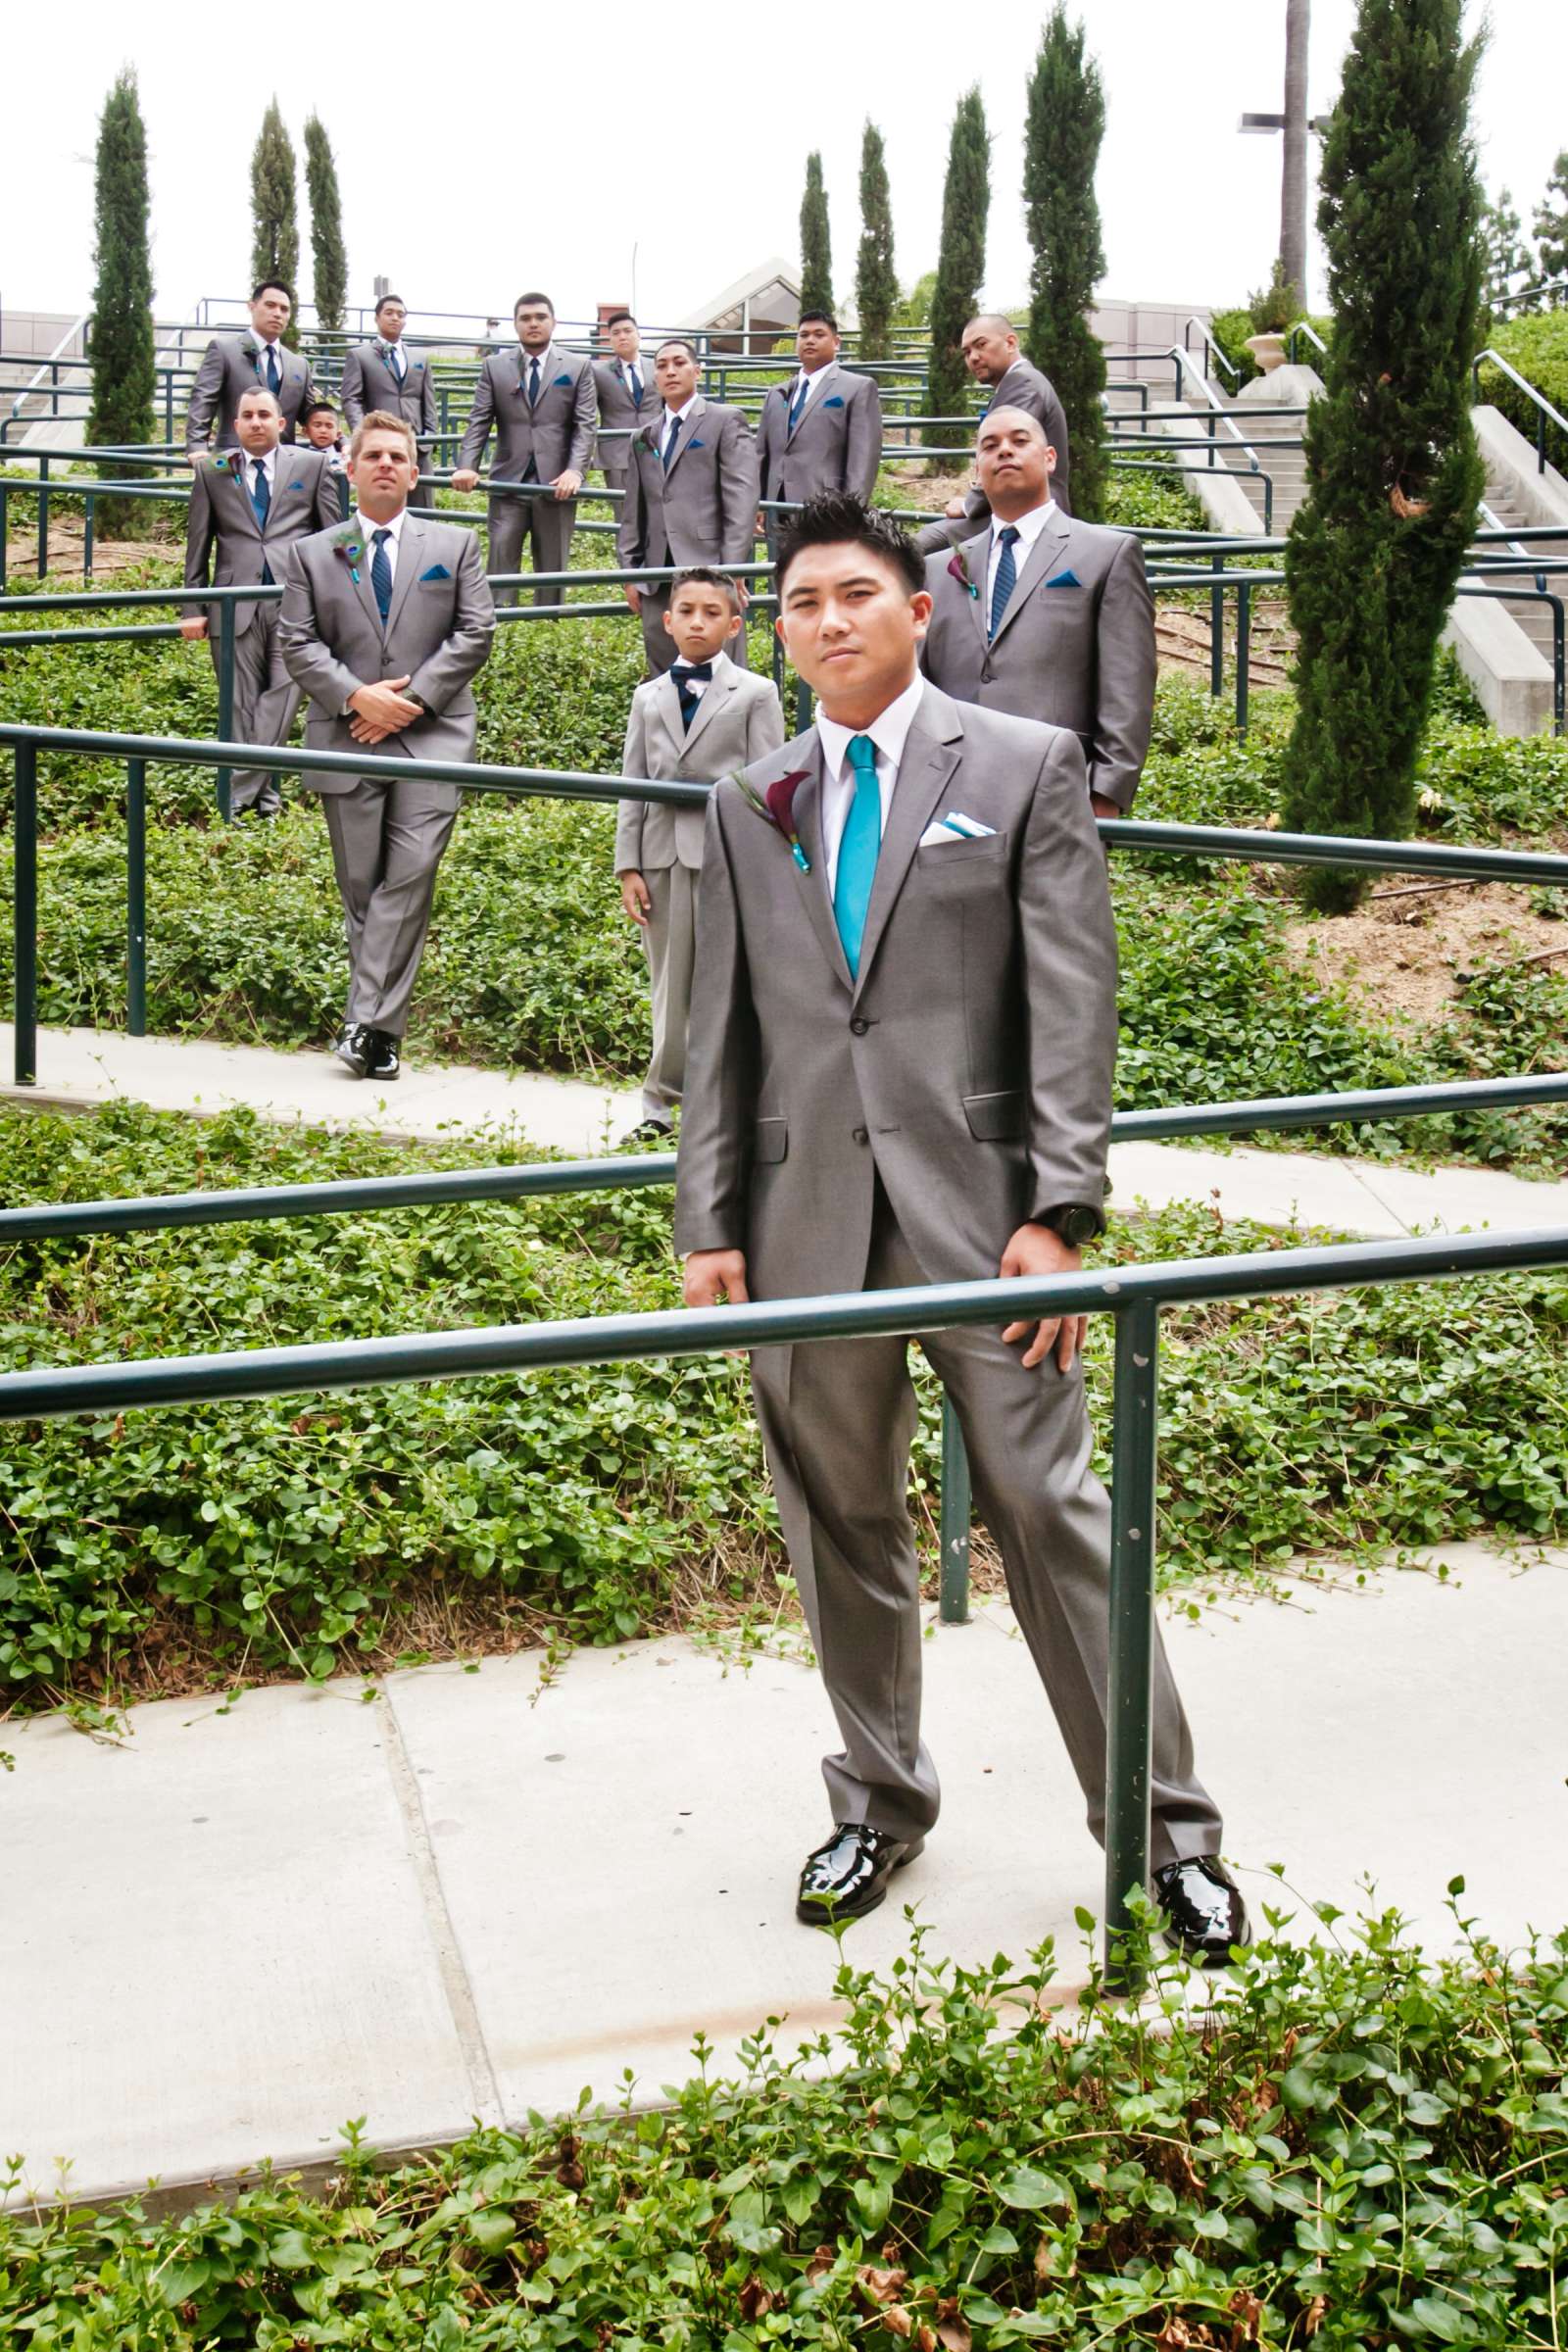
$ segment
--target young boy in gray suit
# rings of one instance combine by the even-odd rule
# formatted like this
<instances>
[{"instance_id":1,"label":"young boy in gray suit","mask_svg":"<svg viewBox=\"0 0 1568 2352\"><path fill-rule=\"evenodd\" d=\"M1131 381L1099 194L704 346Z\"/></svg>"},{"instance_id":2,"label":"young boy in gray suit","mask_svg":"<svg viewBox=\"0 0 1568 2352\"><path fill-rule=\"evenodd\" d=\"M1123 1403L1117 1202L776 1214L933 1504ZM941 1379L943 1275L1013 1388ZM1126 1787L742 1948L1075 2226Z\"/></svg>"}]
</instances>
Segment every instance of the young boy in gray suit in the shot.
<instances>
[{"instance_id":1,"label":"young boy in gray suit","mask_svg":"<svg viewBox=\"0 0 1568 2352\"><path fill-rule=\"evenodd\" d=\"M692 566L676 576L663 623L675 646L672 667L636 689L628 720L622 773L627 777L710 783L779 749L786 737L779 695L769 679L735 666L724 650L742 628L735 582L706 566ZM628 1144L668 1136L683 1087L695 947L698 876L703 857L704 811L627 799L619 806L613 858L624 912L641 928L650 962L653 1004L653 1052L643 1091L643 1120L622 1140Z\"/></svg>"}]
</instances>

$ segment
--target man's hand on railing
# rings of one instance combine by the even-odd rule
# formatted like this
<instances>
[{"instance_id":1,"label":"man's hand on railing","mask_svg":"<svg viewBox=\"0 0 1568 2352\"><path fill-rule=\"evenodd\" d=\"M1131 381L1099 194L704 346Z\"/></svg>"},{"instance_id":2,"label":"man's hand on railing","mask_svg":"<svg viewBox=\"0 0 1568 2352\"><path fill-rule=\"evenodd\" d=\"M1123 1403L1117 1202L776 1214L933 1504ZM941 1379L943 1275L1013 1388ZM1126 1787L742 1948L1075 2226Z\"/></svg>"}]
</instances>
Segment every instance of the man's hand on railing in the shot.
<instances>
[{"instance_id":1,"label":"man's hand on railing","mask_svg":"<svg viewBox=\"0 0 1568 2352\"><path fill-rule=\"evenodd\" d=\"M577 470L567 467L552 481L551 487L557 501L565 501L575 498L581 490L583 476Z\"/></svg>"},{"instance_id":2,"label":"man's hand on railing","mask_svg":"<svg viewBox=\"0 0 1568 2352\"><path fill-rule=\"evenodd\" d=\"M368 745L378 744L422 716L422 706L406 699L400 691L410 683L410 673L398 678L362 685L348 701L353 715L349 729L355 741Z\"/></svg>"},{"instance_id":3,"label":"man's hand on railing","mask_svg":"<svg viewBox=\"0 0 1568 2352\"><path fill-rule=\"evenodd\" d=\"M999 1270L1003 1279L1043 1278L1081 1271L1081 1251L1068 1246L1051 1229L1035 1222L1018 1227L1004 1250ZM1054 1352L1059 1372L1068 1373L1082 1345L1087 1318L1079 1315L1040 1320L1033 1339L1020 1360L1025 1368L1034 1368ZM1026 1338L1031 1328L1029 1321L1016 1321L1004 1328L1003 1339L1006 1345Z\"/></svg>"},{"instance_id":4,"label":"man's hand on railing","mask_svg":"<svg viewBox=\"0 0 1568 2352\"><path fill-rule=\"evenodd\" d=\"M478 486L479 476L477 469L470 467L461 467L453 471L450 485L455 491L467 492L474 490Z\"/></svg>"},{"instance_id":5,"label":"man's hand on railing","mask_svg":"<svg viewBox=\"0 0 1568 2352\"><path fill-rule=\"evenodd\" d=\"M713 1306L721 1303L740 1304L749 1302L744 1252L734 1249L692 1252L685 1260L683 1279L684 1304L693 1308Z\"/></svg>"},{"instance_id":6,"label":"man's hand on railing","mask_svg":"<svg viewBox=\"0 0 1568 2352\"><path fill-rule=\"evenodd\" d=\"M193 618L183 618L179 624L181 637L189 641L200 642L207 640L210 625L205 617L198 616Z\"/></svg>"}]
</instances>

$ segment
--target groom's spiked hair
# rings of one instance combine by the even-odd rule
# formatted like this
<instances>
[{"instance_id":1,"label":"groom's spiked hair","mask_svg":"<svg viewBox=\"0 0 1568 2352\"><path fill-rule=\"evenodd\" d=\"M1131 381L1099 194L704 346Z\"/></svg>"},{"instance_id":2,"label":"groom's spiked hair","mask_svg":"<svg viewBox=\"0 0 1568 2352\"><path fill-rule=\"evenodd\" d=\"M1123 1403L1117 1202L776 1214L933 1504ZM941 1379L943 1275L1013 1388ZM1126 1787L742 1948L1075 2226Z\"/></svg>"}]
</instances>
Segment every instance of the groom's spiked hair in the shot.
<instances>
[{"instance_id":1,"label":"groom's spiked hair","mask_svg":"<svg viewBox=\"0 0 1568 2352\"><path fill-rule=\"evenodd\" d=\"M856 544L881 559L899 576L911 596L924 587L924 563L907 534L891 518L850 492L823 493L808 502L782 533L776 566L776 588L781 595L790 565L808 549L835 544Z\"/></svg>"}]
</instances>

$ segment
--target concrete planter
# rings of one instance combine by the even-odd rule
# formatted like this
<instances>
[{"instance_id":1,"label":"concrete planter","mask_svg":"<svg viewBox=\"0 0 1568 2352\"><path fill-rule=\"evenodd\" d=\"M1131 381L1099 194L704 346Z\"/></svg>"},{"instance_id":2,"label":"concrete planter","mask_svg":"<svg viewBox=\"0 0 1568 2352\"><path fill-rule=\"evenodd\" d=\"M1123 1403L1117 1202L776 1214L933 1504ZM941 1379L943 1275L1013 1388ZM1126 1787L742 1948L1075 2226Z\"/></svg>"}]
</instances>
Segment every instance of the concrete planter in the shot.
<instances>
[{"instance_id":1,"label":"concrete planter","mask_svg":"<svg viewBox=\"0 0 1568 2352\"><path fill-rule=\"evenodd\" d=\"M1252 356L1260 369L1266 374L1271 372L1282 365L1285 355L1286 339L1283 333L1261 333L1247 339L1245 347Z\"/></svg>"}]
</instances>

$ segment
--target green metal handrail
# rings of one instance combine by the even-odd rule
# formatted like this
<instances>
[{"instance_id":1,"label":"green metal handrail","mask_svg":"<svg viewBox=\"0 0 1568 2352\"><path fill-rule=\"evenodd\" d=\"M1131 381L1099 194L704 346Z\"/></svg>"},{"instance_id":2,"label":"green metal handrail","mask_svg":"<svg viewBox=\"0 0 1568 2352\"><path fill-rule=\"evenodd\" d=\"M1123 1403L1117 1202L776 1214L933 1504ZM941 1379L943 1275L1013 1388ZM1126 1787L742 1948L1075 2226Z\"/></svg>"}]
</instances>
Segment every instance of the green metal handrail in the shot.
<instances>
[{"instance_id":1,"label":"green metal handrail","mask_svg":"<svg viewBox=\"0 0 1568 2352\"><path fill-rule=\"evenodd\" d=\"M1472 379L1476 402L1481 403L1481 370L1484 364L1493 366L1529 399L1535 410L1538 472L1544 473L1546 469L1545 432L1548 421L1568 435L1568 419L1536 387L1496 351L1489 346L1476 356L1472 364Z\"/></svg>"},{"instance_id":2,"label":"green metal handrail","mask_svg":"<svg viewBox=\"0 0 1568 2352\"><path fill-rule=\"evenodd\" d=\"M20 1421L413 1382L542 1371L569 1365L709 1355L773 1345L907 1334L1103 1311L1114 1317L1104 1949L1108 1977L1116 1990L1135 1992L1143 1981L1128 1939L1149 1874L1152 1813L1152 1722L1160 1312L1170 1305L1568 1266L1568 1227L1512 1236L1488 1235L1335 1246L1089 1271L1048 1279L990 1280L688 1310L676 1310L39 1370L0 1375L0 1419Z\"/></svg>"}]
</instances>

